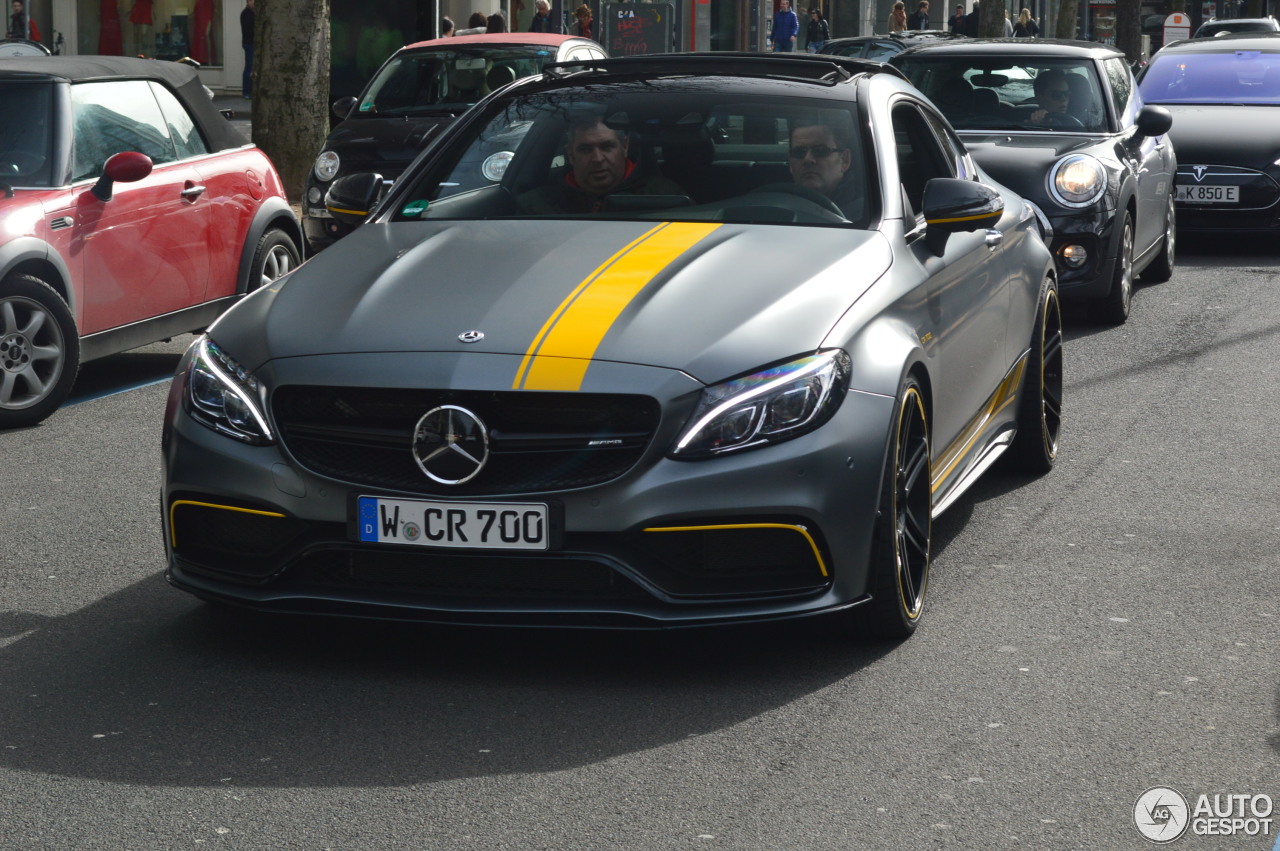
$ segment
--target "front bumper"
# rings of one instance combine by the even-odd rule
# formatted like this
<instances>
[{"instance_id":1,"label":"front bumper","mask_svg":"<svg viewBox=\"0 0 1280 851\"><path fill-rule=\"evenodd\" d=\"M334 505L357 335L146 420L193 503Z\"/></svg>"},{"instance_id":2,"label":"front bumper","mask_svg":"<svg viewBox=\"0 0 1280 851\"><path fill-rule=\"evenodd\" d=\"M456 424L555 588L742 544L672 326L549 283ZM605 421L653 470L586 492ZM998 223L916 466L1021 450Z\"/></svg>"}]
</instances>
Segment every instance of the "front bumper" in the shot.
<instances>
[{"instance_id":1,"label":"front bumper","mask_svg":"<svg viewBox=\"0 0 1280 851\"><path fill-rule=\"evenodd\" d=\"M1049 216L1053 229L1053 237L1050 245L1059 275L1059 287L1062 297L1093 299L1107 297L1111 288L1116 260L1115 210L1103 210L1080 214ZM1087 252L1087 260L1080 268L1072 268L1063 261L1062 250L1069 245L1081 245Z\"/></svg>"},{"instance_id":2,"label":"front bumper","mask_svg":"<svg viewBox=\"0 0 1280 851\"><path fill-rule=\"evenodd\" d=\"M358 541L354 505L356 496L422 497L414 493L351 484L304 467L285 445L249 446L217 434L189 418L183 410L184 377L176 378L169 399L164 438L163 524L170 583L197 596L267 611L317 613L451 623L639 628L691 626L797 617L846 608L864 602L892 398L851 391L833 420L816 431L788 442L704 461L673 461L663 455L687 418L700 387L685 375L617 364L608 383L663 400L661 419L647 448L628 472L599 485L555 492L469 495L466 502L546 502L557 522L551 551L454 550Z\"/></svg>"}]
</instances>

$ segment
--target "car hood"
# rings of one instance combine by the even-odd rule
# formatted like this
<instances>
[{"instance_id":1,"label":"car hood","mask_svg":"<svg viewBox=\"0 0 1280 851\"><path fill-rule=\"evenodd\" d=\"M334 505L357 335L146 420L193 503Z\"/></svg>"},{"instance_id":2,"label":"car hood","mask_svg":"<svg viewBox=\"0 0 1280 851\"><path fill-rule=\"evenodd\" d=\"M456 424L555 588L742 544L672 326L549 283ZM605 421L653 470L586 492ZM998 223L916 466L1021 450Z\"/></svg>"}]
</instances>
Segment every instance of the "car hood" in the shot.
<instances>
[{"instance_id":1,"label":"car hood","mask_svg":"<svg viewBox=\"0 0 1280 851\"><path fill-rule=\"evenodd\" d=\"M1275 130L1280 117L1280 106L1240 105L1196 105L1162 104L1174 115L1174 124L1169 133L1180 163L1196 163L1232 165L1261 170L1265 170L1280 157L1280 138ZM1223 134L1223 127L1230 127L1229 137Z\"/></svg>"},{"instance_id":2,"label":"car hood","mask_svg":"<svg viewBox=\"0 0 1280 851\"><path fill-rule=\"evenodd\" d=\"M1097 137L1066 134L1052 134L1020 135L1004 133L980 134L965 133L962 137L966 147L981 167L995 179L1024 197L1043 205L1047 202L1046 176L1053 164L1066 154L1077 152L1098 153L1099 141Z\"/></svg>"},{"instance_id":3,"label":"car hood","mask_svg":"<svg viewBox=\"0 0 1280 851\"><path fill-rule=\"evenodd\" d=\"M285 278L243 300L210 329L210 335L244 366L252 370L269 360L339 353L404 352L490 353L583 369L583 361L611 361L681 370L709 383L816 349L843 314L891 265L891 247L880 233L833 227L796 227L701 223L543 221L367 224Z\"/></svg>"},{"instance_id":4,"label":"car hood","mask_svg":"<svg viewBox=\"0 0 1280 851\"><path fill-rule=\"evenodd\" d=\"M443 128L457 119L454 113L445 112L426 116L374 118L350 118L334 128L325 142L324 149L337 152L344 162L344 173L351 170L345 166L346 161L357 162L395 161L406 164L416 156L419 150Z\"/></svg>"}]
</instances>

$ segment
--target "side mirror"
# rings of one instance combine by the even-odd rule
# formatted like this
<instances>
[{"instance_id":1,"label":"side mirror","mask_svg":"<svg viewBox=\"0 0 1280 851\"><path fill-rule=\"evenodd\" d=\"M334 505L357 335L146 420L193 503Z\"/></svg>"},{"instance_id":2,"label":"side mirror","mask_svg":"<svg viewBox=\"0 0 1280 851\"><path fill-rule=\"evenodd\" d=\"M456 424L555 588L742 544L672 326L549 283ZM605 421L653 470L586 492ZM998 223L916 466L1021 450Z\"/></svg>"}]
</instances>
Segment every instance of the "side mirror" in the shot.
<instances>
[{"instance_id":1,"label":"side mirror","mask_svg":"<svg viewBox=\"0 0 1280 851\"><path fill-rule=\"evenodd\" d=\"M113 186L115 182L134 182L144 179L151 173L153 166L152 160L144 154L137 152L122 152L114 155L106 161L102 175L91 190L92 194L100 200L106 202L113 198Z\"/></svg>"},{"instance_id":2,"label":"side mirror","mask_svg":"<svg viewBox=\"0 0 1280 851\"><path fill-rule=\"evenodd\" d=\"M357 104L357 98L349 96L334 101L331 108L335 116L340 120L345 120L350 114Z\"/></svg>"},{"instance_id":3,"label":"side mirror","mask_svg":"<svg viewBox=\"0 0 1280 851\"><path fill-rule=\"evenodd\" d=\"M1163 107L1154 105L1146 105L1139 112L1136 119L1136 126L1139 133L1144 136L1149 137L1159 136L1168 132L1172 125L1173 117L1169 110Z\"/></svg>"},{"instance_id":4,"label":"side mirror","mask_svg":"<svg viewBox=\"0 0 1280 851\"><path fill-rule=\"evenodd\" d=\"M325 199L326 208L337 220L353 226L361 224L380 199L384 182L382 175L371 173L358 173L337 178L328 190Z\"/></svg>"},{"instance_id":5,"label":"side mirror","mask_svg":"<svg viewBox=\"0 0 1280 851\"><path fill-rule=\"evenodd\" d=\"M951 178L934 178L926 184L923 199L923 211L927 226L926 242L935 255L941 256L951 233L968 232L994 226L1004 213L1003 197L992 187L974 181Z\"/></svg>"}]
</instances>

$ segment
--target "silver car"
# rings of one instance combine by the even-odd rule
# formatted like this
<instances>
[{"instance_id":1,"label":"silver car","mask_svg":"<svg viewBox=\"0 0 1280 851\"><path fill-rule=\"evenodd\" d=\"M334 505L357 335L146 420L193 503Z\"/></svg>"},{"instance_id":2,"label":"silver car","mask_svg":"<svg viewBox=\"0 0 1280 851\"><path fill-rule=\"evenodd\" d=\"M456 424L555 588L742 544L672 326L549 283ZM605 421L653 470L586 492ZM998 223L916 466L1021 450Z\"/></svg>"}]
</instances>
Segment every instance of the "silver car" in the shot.
<instances>
[{"instance_id":1,"label":"silver car","mask_svg":"<svg viewBox=\"0 0 1280 851\"><path fill-rule=\"evenodd\" d=\"M381 200L376 175L347 175L328 192L333 214L367 222L323 255L236 306L188 350L171 390L164 433L163 515L169 582L204 599L268 610L490 624L622 627L686 626L831 614L881 637L913 633L925 608L933 520L1002 455L1016 471L1046 473L1055 463L1062 409L1062 330L1054 265L1038 210L979 170L938 111L890 67L841 57L706 54L636 57L558 65L489 97L453 126Z\"/></svg>"}]
</instances>

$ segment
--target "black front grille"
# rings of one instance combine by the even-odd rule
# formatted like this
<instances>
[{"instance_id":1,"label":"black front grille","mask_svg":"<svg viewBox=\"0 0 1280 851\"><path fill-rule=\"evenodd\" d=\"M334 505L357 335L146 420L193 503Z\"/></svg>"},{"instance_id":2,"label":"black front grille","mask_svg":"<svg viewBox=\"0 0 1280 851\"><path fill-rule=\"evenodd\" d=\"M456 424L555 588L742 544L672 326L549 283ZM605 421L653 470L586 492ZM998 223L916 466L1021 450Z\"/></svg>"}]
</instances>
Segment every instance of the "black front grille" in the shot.
<instances>
[{"instance_id":1,"label":"black front grille","mask_svg":"<svg viewBox=\"0 0 1280 851\"><path fill-rule=\"evenodd\" d=\"M289 385L278 388L272 396L272 409L285 447L307 468L319 474L363 486L424 494L457 496L530 493L580 488L605 482L621 476L636 463L652 439L661 412L657 401L645 395L411 390L384 388L348 388ZM476 477L460 485L442 485L428 478L416 464L412 449L414 428L423 415L440 405L456 405L471 411L485 423L490 433L490 460Z\"/></svg>"}]
</instances>

